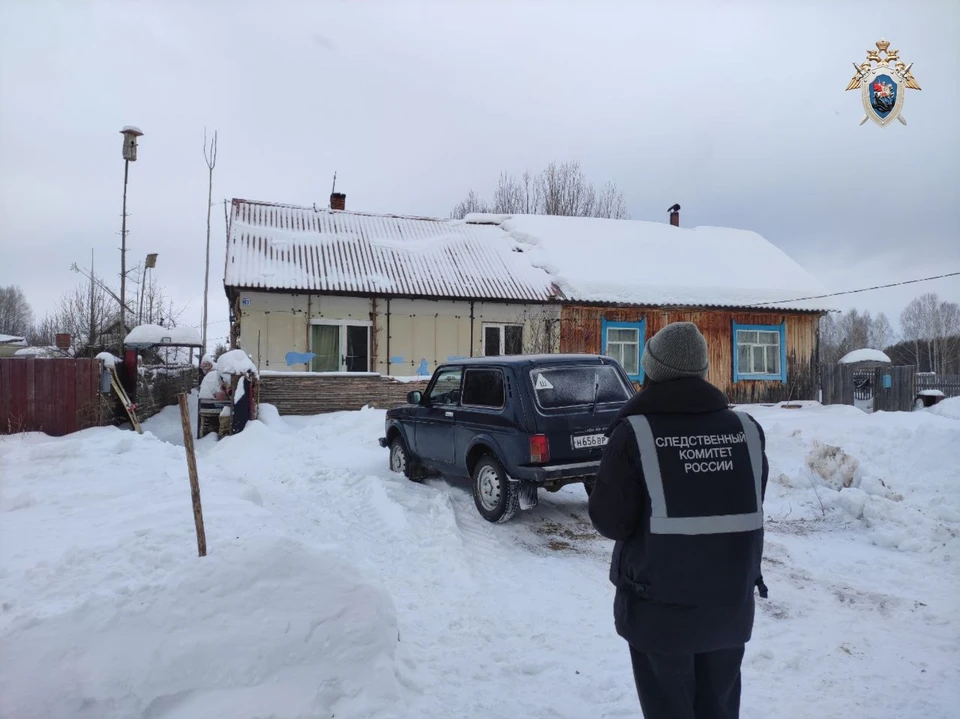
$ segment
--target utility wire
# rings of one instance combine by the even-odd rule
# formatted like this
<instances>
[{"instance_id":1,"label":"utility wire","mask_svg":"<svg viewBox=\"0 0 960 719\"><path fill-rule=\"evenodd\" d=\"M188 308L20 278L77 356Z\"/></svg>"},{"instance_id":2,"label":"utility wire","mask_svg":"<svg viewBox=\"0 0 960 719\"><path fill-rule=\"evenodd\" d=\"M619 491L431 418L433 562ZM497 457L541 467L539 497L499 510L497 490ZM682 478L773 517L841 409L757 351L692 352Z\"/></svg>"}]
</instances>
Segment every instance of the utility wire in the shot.
<instances>
[{"instance_id":1,"label":"utility wire","mask_svg":"<svg viewBox=\"0 0 960 719\"><path fill-rule=\"evenodd\" d=\"M960 271L940 275L903 281L863 288L831 293L821 295L804 297L785 300L758 303L747 306L754 307L784 304L809 300L828 298L852 294L913 284L958 276L960 276Z\"/></svg>"}]
</instances>

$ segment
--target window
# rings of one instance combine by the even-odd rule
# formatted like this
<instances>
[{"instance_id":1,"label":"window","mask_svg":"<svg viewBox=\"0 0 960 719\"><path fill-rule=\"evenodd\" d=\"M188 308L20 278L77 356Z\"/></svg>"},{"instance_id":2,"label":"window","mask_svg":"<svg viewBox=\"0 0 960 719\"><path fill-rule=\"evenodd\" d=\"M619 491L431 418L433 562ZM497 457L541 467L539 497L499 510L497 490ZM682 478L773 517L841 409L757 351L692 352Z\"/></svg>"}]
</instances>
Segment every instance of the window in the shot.
<instances>
[{"instance_id":1,"label":"window","mask_svg":"<svg viewBox=\"0 0 960 719\"><path fill-rule=\"evenodd\" d=\"M632 381L643 382L643 372L640 362L643 350L645 338L645 319L638 322L614 322L602 319L601 353L617 361Z\"/></svg>"},{"instance_id":2,"label":"window","mask_svg":"<svg viewBox=\"0 0 960 719\"><path fill-rule=\"evenodd\" d=\"M519 355L523 353L523 325L513 324L483 324L483 356Z\"/></svg>"},{"instance_id":3,"label":"window","mask_svg":"<svg viewBox=\"0 0 960 719\"><path fill-rule=\"evenodd\" d=\"M451 368L440 371L434 383L430 388L427 395L428 403L434 405L454 405L459 403L461 380L463 372L462 368Z\"/></svg>"},{"instance_id":4,"label":"window","mask_svg":"<svg viewBox=\"0 0 960 719\"><path fill-rule=\"evenodd\" d=\"M602 404L627 401L630 394L616 369L608 365L598 365L592 366L576 365L570 366L552 367L532 370L530 374L537 402L542 409L552 409L590 405L597 396L597 403Z\"/></svg>"},{"instance_id":5,"label":"window","mask_svg":"<svg viewBox=\"0 0 960 719\"><path fill-rule=\"evenodd\" d=\"M370 338L370 325L354 322L321 320L314 322L311 329L311 351L314 355L311 361L311 370L315 372L370 372L370 358L369 354Z\"/></svg>"},{"instance_id":6,"label":"window","mask_svg":"<svg viewBox=\"0 0 960 719\"><path fill-rule=\"evenodd\" d=\"M776 326L740 325L734 322L734 381L749 380L770 380L786 382L785 330L783 325Z\"/></svg>"},{"instance_id":7,"label":"window","mask_svg":"<svg viewBox=\"0 0 960 719\"><path fill-rule=\"evenodd\" d=\"M465 372L463 387L462 404L475 407L502 408L505 403L503 371L495 369L469 369Z\"/></svg>"}]
</instances>

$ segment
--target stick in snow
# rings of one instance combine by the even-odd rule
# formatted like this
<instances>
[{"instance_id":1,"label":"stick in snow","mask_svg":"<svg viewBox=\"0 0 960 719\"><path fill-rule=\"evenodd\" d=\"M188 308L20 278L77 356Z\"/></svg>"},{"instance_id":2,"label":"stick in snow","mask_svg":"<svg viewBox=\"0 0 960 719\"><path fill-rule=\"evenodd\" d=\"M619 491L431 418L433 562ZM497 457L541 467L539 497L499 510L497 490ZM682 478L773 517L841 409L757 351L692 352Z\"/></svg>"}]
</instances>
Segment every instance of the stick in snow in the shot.
<instances>
[{"instance_id":1,"label":"stick in snow","mask_svg":"<svg viewBox=\"0 0 960 719\"><path fill-rule=\"evenodd\" d=\"M178 398L191 489L193 509L197 537L198 553L200 557L206 556L206 542L196 462L193 439L191 428L186 393L181 393Z\"/></svg>"}]
</instances>

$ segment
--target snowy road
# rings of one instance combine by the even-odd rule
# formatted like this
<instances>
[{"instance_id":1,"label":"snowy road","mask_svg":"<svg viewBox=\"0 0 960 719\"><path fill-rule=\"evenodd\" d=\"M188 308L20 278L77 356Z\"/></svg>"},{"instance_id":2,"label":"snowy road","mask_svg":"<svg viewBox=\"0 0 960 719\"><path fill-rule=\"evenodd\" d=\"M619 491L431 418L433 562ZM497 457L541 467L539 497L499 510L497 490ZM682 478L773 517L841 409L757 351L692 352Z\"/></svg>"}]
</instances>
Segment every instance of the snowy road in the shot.
<instances>
[{"instance_id":1,"label":"snowy road","mask_svg":"<svg viewBox=\"0 0 960 719\"><path fill-rule=\"evenodd\" d=\"M503 526L481 520L466 486L434 479L420 486L388 472L386 452L376 445L384 414L372 410L311 418L280 418L270 408L240 436L197 447L210 557L196 559L183 457L174 408L149 422L143 438L116 430L94 430L60 440L31 436L0 440L0 601L0 666L18 668L0 674L0 717L48 716L111 717L385 717L568 718L640 716L624 643L614 635L607 567L610 544L592 532L582 486L542 495L540 506ZM960 703L958 533L960 526L960 419L928 413L868 416L849 408L751 408L767 430L771 468L764 572L772 595L761 607L744 666L744 719L857 716L946 719ZM178 601L193 607L220 607L199 623L173 609ZM216 580L182 580L198 567L221 573ZM331 620L307 615L339 602ZM392 600L395 617L385 608L383 588ZM163 635L182 631L176 646Z\"/></svg>"}]
</instances>

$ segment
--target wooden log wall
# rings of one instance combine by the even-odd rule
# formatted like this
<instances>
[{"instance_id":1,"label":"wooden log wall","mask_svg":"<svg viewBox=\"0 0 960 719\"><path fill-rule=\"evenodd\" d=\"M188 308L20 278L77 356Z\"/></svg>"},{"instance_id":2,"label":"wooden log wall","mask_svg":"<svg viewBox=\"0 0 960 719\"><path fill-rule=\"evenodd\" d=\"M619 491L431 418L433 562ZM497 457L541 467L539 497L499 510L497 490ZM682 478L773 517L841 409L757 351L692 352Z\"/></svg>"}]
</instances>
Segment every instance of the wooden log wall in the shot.
<instances>
[{"instance_id":1,"label":"wooden log wall","mask_svg":"<svg viewBox=\"0 0 960 719\"><path fill-rule=\"evenodd\" d=\"M377 375L342 375L269 374L260 377L259 402L275 405L280 414L309 415L338 411L358 410L369 404L375 408L386 409L403 405L409 392L426 390L427 381L403 382Z\"/></svg>"},{"instance_id":2,"label":"wooden log wall","mask_svg":"<svg viewBox=\"0 0 960 719\"><path fill-rule=\"evenodd\" d=\"M601 327L603 318L616 322L638 322L645 319L647 341L663 327L674 322L687 321L696 324L707 340L710 364L708 380L726 393L732 403L772 403L789 400L817 400L819 385L816 361L818 314L751 311L736 312L723 310L666 310L658 308L564 305L561 316L560 352L597 354L601 352ZM763 325L786 325L787 384L777 381L733 381L733 321L740 324Z\"/></svg>"}]
</instances>

